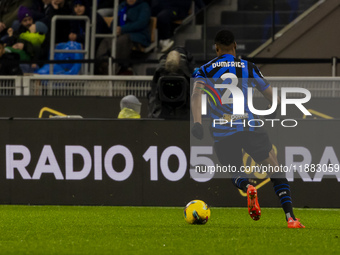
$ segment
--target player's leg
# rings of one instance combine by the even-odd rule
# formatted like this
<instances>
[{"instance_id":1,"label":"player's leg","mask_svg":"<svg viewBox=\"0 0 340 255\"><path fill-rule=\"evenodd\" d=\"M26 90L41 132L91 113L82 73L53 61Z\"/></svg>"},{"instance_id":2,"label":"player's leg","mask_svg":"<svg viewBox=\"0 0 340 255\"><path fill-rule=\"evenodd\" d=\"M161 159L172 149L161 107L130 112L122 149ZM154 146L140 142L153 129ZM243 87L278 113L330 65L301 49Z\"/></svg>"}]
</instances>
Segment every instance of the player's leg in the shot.
<instances>
[{"instance_id":1,"label":"player's leg","mask_svg":"<svg viewBox=\"0 0 340 255\"><path fill-rule=\"evenodd\" d=\"M215 142L214 147L215 152L218 159L222 166L235 166L238 172L229 173L232 175L226 177L231 179L233 185L242 191L247 192L247 189L250 183L245 173L239 171L243 163L242 160L242 147L238 137L238 133L224 138L219 142Z\"/></svg>"},{"instance_id":2,"label":"player's leg","mask_svg":"<svg viewBox=\"0 0 340 255\"><path fill-rule=\"evenodd\" d=\"M271 181L273 184L274 190L279 199L286 216L286 220L288 223L288 227L291 228L304 228L304 227L295 216L293 212L292 202L291 195L290 186L283 172L277 172L279 173L274 173L270 175ZM264 165L269 166L267 165L274 166L279 166L277 158L273 149L269 152L269 157L264 160L258 163Z\"/></svg>"},{"instance_id":3,"label":"player's leg","mask_svg":"<svg viewBox=\"0 0 340 255\"><path fill-rule=\"evenodd\" d=\"M248 139L249 141L246 145L245 149L248 154L259 164L263 166L279 166L278 160L268 136L266 130L260 128L256 131L252 132L247 132ZM293 228L304 227L295 217L293 212L292 201L291 197L290 186L288 182L283 173L275 173L270 176L271 180L273 184L274 190L280 201L283 209L285 213L288 226Z\"/></svg>"},{"instance_id":4,"label":"player's leg","mask_svg":"<svg viewBox=\"0 0 340 255\"><path fill-rule=\"evenodd\" d=\"M247 193L247 200L248 212L250 216L253 220L259 220L261 216L261 211L260 206L258 201L257 190L250 182L247 176L244 172L241 172L237 173L233 173L232 176L231 180L234 186L246 193ZM241 156L242 158L242 154L241 152ZM240 169L239 166L238 169Z\"/></svg>"},{"instance_id":5,"label":"player's leg","mask_svg":"<svg viewBox=\"0 0 340 255\"><path fill-rule=\"evenodd\" d=\"M244 172L240 171L242 164L243 166L242 153L242 149L244 140L243 137L242 132L229 136L220 141L214 144L214 149L218 159L223 166L235 166L238 171L231 173L231 180L234 186L243 191L243 192L247 192L248 208L248 212L253 220L259 220L261 215L261 210L258 201L257 195L257 191L255 187L251 185L247 176Z\"/></svg>"},{"instance_id":6,"label":"player's leg","mask_svg":"<svg viewBox=\"0 0 340 255\"><path fill-rule=\"evenodd\" d=\"M234 186L246 193L247 193L247 198L248 212L250 216L253 220L259 220L261 216L261 211L260 206L258 201L257 190L249 181L249 180L246 175L247 174L240 172L242 173L236 173L232 175L232 179L231 180Z\"/></svg>"},{"instance_id":7,"label":"player's leg","mask_svg":"<svg viewBox=\"0 0 340 255\"><path fill-rule=\"evenodd\" d=\"M286 216L286 220L288 220L291 216L294 220L296 219L293 212L291 194L290 190L290 186L288 182L283 173L277 172L279 173L274 173L270 174L271 181L273 184L274 190L279 199ZM273 148L270 153L268 158L258 163L266 166L279 166L276 155L275 154Z\"/></svg>"}]
</instances>

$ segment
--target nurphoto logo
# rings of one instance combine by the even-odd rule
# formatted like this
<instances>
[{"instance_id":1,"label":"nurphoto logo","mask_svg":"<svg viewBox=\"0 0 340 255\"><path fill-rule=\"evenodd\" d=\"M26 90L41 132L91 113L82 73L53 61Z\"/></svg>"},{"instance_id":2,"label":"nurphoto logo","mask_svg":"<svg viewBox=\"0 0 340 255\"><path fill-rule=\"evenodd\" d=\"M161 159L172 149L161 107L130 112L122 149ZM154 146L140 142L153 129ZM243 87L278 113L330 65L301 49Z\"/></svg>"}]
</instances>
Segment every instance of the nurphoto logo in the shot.
<instances>
[{"instance_id":1,"label":"nurphoto logo","mask_svg":"<svg viewBox=\"0 0 340 255\"><path fill-rule=\"evenodd\" d=\"M252 127L258 127L263 126L265 122L271 123L272 128L275 122L280 122L283 127L294 127L297 125L297 121L293 119L267 119L264 121L260 119L252 119L248 121L248 113L245 112L245 103L251 113L255 115L264 116L274 113L278 107L278 88L272 88L272 104L270 108L265 110L259 110L254 107L253 96L254 87L248 87L246 91L247 95L246 99L242 90L237 86L239 81L234 74L228 73L224 80L228 77L231 82L230 84L215 84L214 88L206 83L204 88L200 88L207 93L201 95L202 99L201 110L202 115L207 115L208 96L212 104L228 105L232 106L232 114L224 114L219 118L213 120L213 126L218 125L225 125L229 123L230 126L236 125L240 125ZM304 88L292 87L282 87L281 90L280 100L281 116L287 116L287 105L295 105L304 115L308 116L313 115L305 108L304 104L310 101L311 97L310 91ZM288 94L293 93L300 96L297 98L288 98ZM225 89L221 95L214 89Z\"/></svg>"}]
</instances>

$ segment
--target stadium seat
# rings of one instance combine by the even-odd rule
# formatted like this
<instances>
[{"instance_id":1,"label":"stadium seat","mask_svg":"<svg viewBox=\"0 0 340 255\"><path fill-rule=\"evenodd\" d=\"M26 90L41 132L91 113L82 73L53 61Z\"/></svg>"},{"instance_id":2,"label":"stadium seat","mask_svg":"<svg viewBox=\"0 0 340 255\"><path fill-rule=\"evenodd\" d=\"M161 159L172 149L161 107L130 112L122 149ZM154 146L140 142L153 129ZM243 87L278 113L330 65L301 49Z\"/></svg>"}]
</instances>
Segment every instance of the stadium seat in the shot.
<instances>
[{"instance_id":1,"label":"stadium seat","mask_svg":"<svg viewBox=\"0 0 340 255\"><path fill-rule=\"evenodd\" d=\"M150 35L150 39L151 43L150 44L148 47L138 46L140 47L134 47L133 50L138 51L145 53L147 53L157 48L158 44L158 37L157 22L157 18L155 17L151 17L150 20L149 27Z\"/></svg>"},{"instance_id":2,"label":"stadium seat","mask_svg":"<svg viewBox=\"0 0 340 255\"><path fill-rule=\"evenodd\" d=\"M188 16L182 20L177 20L173 21L174 24L179 25L183 25L187 24L192 20L194 19L195 15L195 1L192 1L191 7L190 8L188 12Z\"/></svg>"},{"instance_id":3,"label":"stadium seat","mask_svg":"<svg viewBox=\"0 0 340 255\"><path fill-rule=\"evenodd\" d=\"M76 75L79 74L81 68L81 64L79 63L70 63L64 62L66 63L58 64L54 64L53 73L54 74L72 75ZM76 60L83 59L83 54L79 53L55 53L54 59L57 60ZM76 42L70 41L65 43L60 43L56 45L56 49L59 50L81 50L82 48L81 44ZM36 73L43 75L49 74L50 73L50 69L49 64L45 64L42 68L38 69Z\"/></svg>"}]
</instances>

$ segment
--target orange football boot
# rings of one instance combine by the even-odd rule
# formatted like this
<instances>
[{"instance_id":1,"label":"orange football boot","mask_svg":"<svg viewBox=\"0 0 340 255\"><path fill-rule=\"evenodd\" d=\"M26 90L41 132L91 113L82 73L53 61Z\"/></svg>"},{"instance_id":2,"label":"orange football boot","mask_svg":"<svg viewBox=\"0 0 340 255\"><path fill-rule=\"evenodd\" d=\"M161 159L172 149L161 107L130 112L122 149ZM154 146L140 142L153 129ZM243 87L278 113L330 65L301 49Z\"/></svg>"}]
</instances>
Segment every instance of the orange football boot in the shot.
<instances>
[{"instance_id":1,"label":"orange football boot","mask_svg":"<svg viewBox=\"0 0 340 255\"><path fill-rule=\"evenodd\" d=\"M251 218L256 221L260 219L261 215L261 210L258 202L257 191L255 187L251 185L249 185L247 190L248 206L248 211Z\"/></svg>"},{"instance_id":2,"label":"orange football boot","mask_svg":"<svg viewBox=\"0 0 340 255\"><path fill-rule=\"evenodd\" d=\"M300 223L299 220L299 219L294 220L292 217L290 217L287 222L288 224L288 228L305 228L305 226Z\"/></svg>"}]
</instances>

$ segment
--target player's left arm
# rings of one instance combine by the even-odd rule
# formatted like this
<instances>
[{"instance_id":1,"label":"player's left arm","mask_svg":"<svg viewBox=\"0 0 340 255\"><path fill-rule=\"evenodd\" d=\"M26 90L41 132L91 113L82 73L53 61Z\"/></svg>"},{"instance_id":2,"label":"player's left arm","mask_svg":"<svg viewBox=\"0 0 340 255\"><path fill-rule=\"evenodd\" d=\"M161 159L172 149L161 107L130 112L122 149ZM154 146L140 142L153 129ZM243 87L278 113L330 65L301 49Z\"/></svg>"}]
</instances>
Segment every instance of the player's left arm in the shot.
<instances>
[{"instance_id":1,"label":"player's left arm","mask_svg":"<svg viewBox=\"0 0 340 255\"><path fill-rule=\"evenodd\" d=\"M270 102L270 105L272 105L273 101L273 92L272 87L270 84L264 91L260 91L265 98ZM280 105L280 98L278 95L277 100L278 105Z\"/></svg>"},{"instance_id":2,"label":"player's left arm","mask_svg":"<svg viewBox=\"0 0 340 255\"><path fill-rule=\"evenodd\" d=\"M257 66L255 66L254 71L254 77L256 81L256 87L269 102L270 103L267 107L267 109L270 109L273 104L273 91L272 87L269 83L264 77ZM276 117L276 113L279 108L280 104L281 101L279 96L277 96L277 107L275 112L266 117L272 119Z\"/></svg>"}]
</instances>

